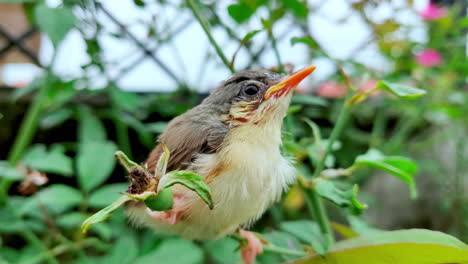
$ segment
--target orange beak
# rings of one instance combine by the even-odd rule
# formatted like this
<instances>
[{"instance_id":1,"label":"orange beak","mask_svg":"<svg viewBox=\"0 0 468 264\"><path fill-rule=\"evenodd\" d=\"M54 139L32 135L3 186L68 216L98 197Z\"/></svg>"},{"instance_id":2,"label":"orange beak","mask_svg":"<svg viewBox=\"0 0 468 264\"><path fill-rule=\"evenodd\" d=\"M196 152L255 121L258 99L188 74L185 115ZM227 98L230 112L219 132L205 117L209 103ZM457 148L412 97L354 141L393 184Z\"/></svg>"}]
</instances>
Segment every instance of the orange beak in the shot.
<instances>
[{"instance_id":1,"label":"orange beak","mask_svg":"<svg viewBox=\"0 0 468 264\"><path fill-rule=\"evenodd\" d=\"M267 90L264 96L265 101L266 100L273 96L278 97L297 87L300 82L309 75L316 69L316 66L309 66L299 71L294 73L287 77L278 84L271 87Z\"/></svg>"}]
</instances>

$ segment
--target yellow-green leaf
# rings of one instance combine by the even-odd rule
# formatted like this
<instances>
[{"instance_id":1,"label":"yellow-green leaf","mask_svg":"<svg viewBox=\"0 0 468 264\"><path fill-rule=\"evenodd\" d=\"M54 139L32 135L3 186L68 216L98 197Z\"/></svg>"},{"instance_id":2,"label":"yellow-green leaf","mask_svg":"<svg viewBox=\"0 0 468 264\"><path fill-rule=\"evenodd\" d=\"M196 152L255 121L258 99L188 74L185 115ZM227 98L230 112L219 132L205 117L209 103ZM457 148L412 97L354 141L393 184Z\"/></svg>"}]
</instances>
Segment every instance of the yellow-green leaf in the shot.
<instances>
[{"instance_id":1,"label":"yellow-green leaf","mask_svg":"<svg viewBox=\"0 0 468 264\"><path fill-rule=\"evenodd\" d=\"M370 235L362 236L338 242L330 249L329 253L323 256L317 255L310 256L297 261L289 262L292 264L335 264L339 263L352 264L421 264L444 263L468 263L468 246L454 237L440 232L420 229L413 229L409 230L405 230L382 232Z\"/></svg>"},{"instance_id":2,"label":"yellow-green leaf","mask_svg":"<svg viewBox=\"0 0 468 264\"><path fill-rule=\"evenodd\" d=\"M403 181L407 184L410 190L410 194L413 199L417 197L417 190L413 179L414 175L418 170L417 165L411 160L405 157L397 156L385 156L378 150L374 149L370 149L367 153L359 156L356 159L354 166L358 167L363 166L367 166L377 168L385 171L397 177Z\"/></svg>"},{"instance_id":3,"label":"yellow-green leaf","mask_svg":"<svg viewBox=\"0 0 468 264\"><path fill-rule=\"evenodd\" d=\"M105 221L111 214L126 202L133 199L127 196L121 196L120 198L110 205L99 211L84 221L81 226L81 232L86 233L89 227L94 224Z\"/></svg>"},{"instance_id":4,"label":"yellow-green leaf","mask_svg":"<svg viewBox=\"0 0 468 264\"><path fill-rule=\"evenodd\" d=\"M158 191L162 190L175 184L179 184L183 185L193 191L197 193L201 199L203 199L210 209L213 209L214 205L212 199L211 192L209 188L203 180L201 176L193 172L189 171L185 171L181 170L182 171L173 171L164 175L160 180L158 186Z\"/></svg>"},{"instance_id":5,"label":"yellow-green leaf","mask_svg":"<svg viewBox=\"0 0 468 264\"><path fill-rule=\"evenodd\" d=\"M383 81L379 81L377 85L377 88L386 90L397 96L401 98L405 98L410 99L417 98L426 94L426 91L421 89L416 88L401 84L394 83Z\"/></svg>"}]
</instances>

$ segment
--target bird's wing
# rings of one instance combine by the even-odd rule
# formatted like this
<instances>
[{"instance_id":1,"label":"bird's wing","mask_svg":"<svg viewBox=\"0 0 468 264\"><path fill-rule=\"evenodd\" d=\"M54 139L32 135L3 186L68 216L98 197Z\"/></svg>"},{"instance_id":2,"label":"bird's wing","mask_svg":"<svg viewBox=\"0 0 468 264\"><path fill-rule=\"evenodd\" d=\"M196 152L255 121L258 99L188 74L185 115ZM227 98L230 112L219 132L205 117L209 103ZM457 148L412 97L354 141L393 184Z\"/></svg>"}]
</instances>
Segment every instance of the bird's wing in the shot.
<instances>
[{"instance_id":1,"label":"bird's wing","mask_svg":"<svg viewBox=\"0 0 468 264\"><path fill-rule=\"evenodd\" d=\"M223 141L225 135L228 131L228 127L222 122L214 120L207 120L202 118L194 112L189 112L172 120L167 128L158 140L158 144L150 154L146 162L149 173L154 173L156 165L160 156L163 152L162 148L162 144L166 145L170 152L170 156L167 168L168 171L187 168L197 153L215 153Z\"/></svg>"}]
</instances>

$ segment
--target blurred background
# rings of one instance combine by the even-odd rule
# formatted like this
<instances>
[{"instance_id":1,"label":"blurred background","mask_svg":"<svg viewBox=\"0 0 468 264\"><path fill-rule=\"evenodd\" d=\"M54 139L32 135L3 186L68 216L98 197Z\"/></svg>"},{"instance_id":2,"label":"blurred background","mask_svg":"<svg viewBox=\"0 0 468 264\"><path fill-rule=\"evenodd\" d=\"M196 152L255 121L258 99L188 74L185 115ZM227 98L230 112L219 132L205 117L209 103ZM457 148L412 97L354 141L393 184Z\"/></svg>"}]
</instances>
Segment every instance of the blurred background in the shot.
<instances>
[{"instance_id":1,"label":"blurred background","mask_svg":"<svg viewBox=\"0 0 468 264\"><path fill-rule=\"evenodd\" d=\"M369 207L360 217L344 213L332 204L327 204L334 226L347 225L360 234L405 228L423 228L444 231L468 242L468 117L468 32L467 1L389 0L284 0L194 1L227 59L223 64L186 1L142 0L113 1L109 0L0 0L0 259L0 263L151 263L156 258L164 259L164 263L240 263L236 241L228 238L216 242L196 243L172 237L155 236L151 231L132 229L120 211L107 222L92 227L87 237L79 232L79 226L86 217L113 202L127 187L124 170L115 164L113 152L119 148L135 161L142 162L154 145L157 135L163 131L168 121L199 103L208 93L231 74L229 66L236 70L261 69L288 72L313 64L318 68L297 90L284 125L284 153L295 158L299 174L306 177L311 175L320 152L310 128L303 120L311 120L318 125L324 139L328 137L350 85L359 91L372 89L380 79L425 89L428 95L413 101L402 101L377 91L352 111L351 117L326 164L326 168L349 168L358 156L373 148L389 156L399 155L411 158L419 166L415 179L419 197L411 200L406 183L384 172L363 168L335 181L344 188L360 184L359 199ZM280 202L274 205L253 228L280 245L302 242L294 234L310 219L302 193L294 184ZM257 263L280 263L288 258L277 254L262 254Z\"/></svg>"}]
</instances>

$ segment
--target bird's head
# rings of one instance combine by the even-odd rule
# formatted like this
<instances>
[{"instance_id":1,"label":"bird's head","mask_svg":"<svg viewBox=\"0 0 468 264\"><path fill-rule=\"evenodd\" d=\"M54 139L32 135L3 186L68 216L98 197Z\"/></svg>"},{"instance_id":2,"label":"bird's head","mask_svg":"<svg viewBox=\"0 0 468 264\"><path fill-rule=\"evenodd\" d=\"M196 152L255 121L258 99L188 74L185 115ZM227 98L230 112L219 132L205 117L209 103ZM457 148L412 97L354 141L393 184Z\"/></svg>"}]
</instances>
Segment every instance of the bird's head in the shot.
<instances>
[{"instance_id":1,"label":"bird's head","mask_svg":"<svg viewBox=\"0 0 468 264\"><path fill-rule=\"evenodd\" d=\"M240 126L248 124L260 125L276 120L280 123L285 115L291 98L291 91L305 78L315 70L315 66L310 66L289 75L274 73L266 70L258 71L245 71L234 74L219 87L206 99L204 103L217 106L221 113L222 121L233 126Z\"/></svg>"}]
</instances>

